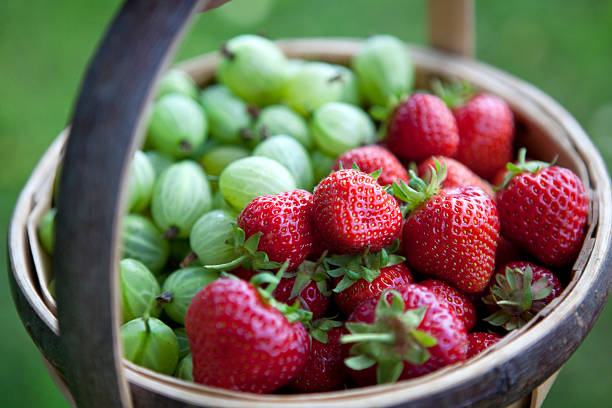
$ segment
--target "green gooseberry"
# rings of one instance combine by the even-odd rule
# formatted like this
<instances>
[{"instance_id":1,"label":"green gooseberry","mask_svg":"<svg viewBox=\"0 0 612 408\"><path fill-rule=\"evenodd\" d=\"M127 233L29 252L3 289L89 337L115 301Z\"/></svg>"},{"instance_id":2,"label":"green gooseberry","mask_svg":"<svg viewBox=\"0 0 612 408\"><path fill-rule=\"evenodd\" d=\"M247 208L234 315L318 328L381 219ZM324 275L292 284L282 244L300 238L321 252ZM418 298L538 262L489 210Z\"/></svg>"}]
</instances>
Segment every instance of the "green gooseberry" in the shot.
<instances>
[{"instance_id":1,"label":"green gooseberry","mask_svg":"<svg viewBox=\"0 0 612 408\"><path fill-rule=\"evenodd\" d=\"M359 90L355 75L347 67L321 62L306 62L299 67L294 75L289 78L284 88L284 98L291 108L303 116L307 116L324 104L329 102L340 101L353 104L359 104Z\"/></svg>"},{"instance_id":2,"label":"green gooseberry","mask_svg":"<svg viewBox=\"0 0 612 408\"><path fill-rule=\"evenodd\" d=\"M44 250L48 255L52 255L54 250L54 242L55 238L54 225L56 213L56 208L50 208L43 216L38 226L38 235L40 243Z\"/></svg>"},{"instance_id":3,"label":"green gooseberry","mask_svg":"<svg viewBox=\"0 0 612 408\"><path fill-rule=\"evenodd\" d=\"M296 189L296 183L291 174L286 168L279 163L269 158L252 156L235 161L225 168L220 176L219 182L219 186L224 198L231 206L240 211L251 201L258 196L275 194Z\"/></svg>"},{"instance_id":4,"label":"green gooseberry","mask_svg":"<svg viewBox=\"0 0 612 408\"><path fill-rule=\"evenodd\" d=\"M264 108L260 112L255 123L254 134L254 140L258 141L266 138L270 136L284 134L292 137L302 144L307 149L311 149L313 145L312 137L309 130L306 122L301 116L291 109L282 105L272 105Z\"/></svg>"},{"instance_id":5,"label":"green gooseberry","mask_svg":"<svg viewBox=\"0 0 612 408\"><path fill-rule=\"evenodd\" d=\"M195 161L185 160L169 166L160 176L155 185L151 205L151 213L156 225L164 231L164 236L168 238L184 238L188 237L191 229L196 220L203 214L212 208L212 197L210 187L205 172Z\"/></svg>"},{"instance_id":6,"label":"green gooseberry","mask_svg":"<svg viewBox=\"0 0 612 408\"><path fill-rule=\"evenodd\" d=\"M192 354L190 353L182 358L177 367L175 376L181 379L192 382L194 381L193 372L193 367Z\"/></svg>"},{"instance_id":7,"label":"green gooseberry","mask_svg":"<svg viewBox=\"0 0 612 408\"><path fill-rule=\"evenodd\" d=\"M173 159L167 155L159 151L154 150L150 150L144 152L153 168L155 173L155 177L157 177L168 167L174 163Z\"/></svg>"},{"instance_id":8,"label":"green gooseberry","mask_svg":"<svg viewBox=\"0 0 612 408\"><path fill-rule=\"evenodd\" d=\"M198 88L191 76L189 76L185 71L175 68L171 68L162 77L159 83L157 91L157 99L169 94L181 94L196 100L198 93Z\"/></svg>"},{"instance_id":9,"label":"green gooseberry","mask_svg":"<svg viewBox=\"0 0 612 408\"><path fill-rule=\"evenodd\" d=\"M179 94L170 94L162 97L155 104L149 125L148 142L154 150L158 150L174 158L181 158L187 156L205 142L207 137L208 125L206 115L200 105L189 97Z\"/></svg>"},{"instance_id":10,"label":"green gooseberry","mask_svg":"<svg viewBox=\"0 0 612 408\"><path fill-rule=\"evenodd\" d=\"M414 83L414 66L406 46L398 38L388 35L376 35L365 41L362 48L354 57L352 61L352 67L356 73L362 94L370 104L385 107L393 106L409 93Z\"/></svg>"},{"instance_id":11,"label":"green gooseberry","mask_svg":"<svg viewBox=\"0 0 612 408\"><path fill-rule=\"evenodd\" d=\"M176 336L179 348L179 360L183 359L186 356L190 354L190 346L186 332L185 327L180 327L173 330Z\"/></svg>"},{"instance_id":12,"label":"green gooseberry","mask_svg":"<svg viewBox=\"0 0 612 408\"><path fill-rule=\"evenodd\" d=\"M159 285L155 277L147 268L144 264L134 259L128 259L120 260L119 271L119 275L122 303L123 321L126 322L144 316L147 312L154 317L158 316L162 309L155 307L155 298L161 293Z\"/></svg>"},{"instance_id":13,"label":"green gooseberry","mask_svg":"<svg viewBox=\"0 0 612 408\"><path fill-rule=\"evenodd\" d=\"M329 175L332 171L333 166L335 162L336 158L327 155L316 149L311 155L311 160L314 172L315 183L317 183Z\"/></svg>"},{"instance_id":14,"label":"green gooseberry","mask_svg":"<svg viewBox=\"0 0 612 408\"><path fill-rule=\"evenodd\" d=\"M190 245L200 261L204 265L215 265L227 263L237 258L237 254L232 244L228 242L234 237L234 229L233 224L236 223L236 217L232 216L229 212L222 210L214 210L205 214L195 223L190 235Z\"/></svg>"},{"instance_id":15,"label":"green gooseberry","mask_svg":"<svg viewBox=\"0 0 612 408\"><path fill-rule=\"evenodd\" d=\"M240 143L242 139L241 131L250 127L252 119L247 108L247 104L233 94L226 86L219 84L215 84L204 89L200 95L200 101L208 118L210 129L210 137L221 143L234 144Z\"/></svg>"},{"instance_id":16,"label":"green gooseberry","mask_svg":"<svg viewBox=\"0 0 612 408\"><path fill-rule=\"evenodd\" d=\"M225 85L236 95L248 103L260 106L276 103L280 100L283 86L285 82L287 73L287 59L278 46L273 42L265 38L254 35L240 35L228 41L221 50L222 58L217 68L218 81Z\"/></svg>"},{"instance_id":17,"label":"green gooseberry","mask_svg":"<svg viewBox=\"0 0 612 408\"><path fill-rule=\"evenodd\" d=\"M170 301L163 304L164 311L170 318L179 323L184 324L185 316L193 298L201 289L218 278L220 273L199 267L188 267L177 270L169 275L163 284L162 291L165 295L169 295Z\"/></svg>"},{"instance_id":18,"label":"green gooseberry","mask_svg":"<svg viewBox=\"0 0 612 408\"><path fill-rule=\"evenodd\" d=\"M285 135L278 135L269 138L261 142L253 151L253 155L265 157L275 160L287 168L296 182L298 188L308 190L312 190L314 179L313 170L309 155L305 148L297 141L292 137Z\"/></svg>"},{"instance_id":19,"label":"green gooseberry","mask_svg":"<svg viewBox=\"0 0 612 408\"><path fill-rule=\"evenodd\" d=\"M51 295L51 296L55 297L55 292L56 282L55 278L51 278L47 286L48 290Z\"/></svg>"},{"instance_id":20,"label":"green gooseberry","mask_svg":"<svg viewBox=\"0 0 612 408\"><path fill-rule=\"evenodd\" d=\"M244 147L233 145L218 145L205 153L200 161L208 175L219 176L225 167L226 167L231 163L236 160L249 156L250 152Z\"/></svg>"},{"instance_id":21,"label":"green gooseberry","mask_svg":"<svg viewBox=\"0 0 612 408\"><path fill-rule=\"evenodd\" d=\"M129 214L122 219L122 226L123 258L128 258L135 259L141 262L154 274L158 274L167 262L169 252L168 242L162 238L162 234L153 223L147 218L143 216L134 214Z\"/></svg>"},{"instance_id":22,"label":"green gooseberry","mask_svg":"<svg viewBox=\"0 0 612 408\"><path fill-rule=\"evenodd\" d=\"M128 211L136 213L144 211L148 206L150 202L155 181L155 171L147 156L142 151L136 151L132 163L129 178L129 182Z\"/></svg>"},{"instance_id":23,"label":"green gooseberry","mask_svg":"<svg viewBox=\"0 0 612 408\"><path fill-rule=\"evenodd\" d=\"M128 322L121 326L120 331L120 338L122 343L124 356L128 360L136 364L163 374L170 375L174 373L178 363L179 349L177 340L175 335L171 328L158 319L153 317L136 318Z\"/></svg>"},{"instance_id":24,"label":"green gooseberry","mask_svg":"<svg viewBox=\"0 0 612 408\"><path fill-rule=\"evenodd\" d=\"M374 139L376 134L375 125L369 116L360 108L346 103L338 102L331 102L322 106L314 112L311 122L311 129L316 146L324 153L331 156L337 156L350 149L355 148Z\"/></svg>"}]
</instances>

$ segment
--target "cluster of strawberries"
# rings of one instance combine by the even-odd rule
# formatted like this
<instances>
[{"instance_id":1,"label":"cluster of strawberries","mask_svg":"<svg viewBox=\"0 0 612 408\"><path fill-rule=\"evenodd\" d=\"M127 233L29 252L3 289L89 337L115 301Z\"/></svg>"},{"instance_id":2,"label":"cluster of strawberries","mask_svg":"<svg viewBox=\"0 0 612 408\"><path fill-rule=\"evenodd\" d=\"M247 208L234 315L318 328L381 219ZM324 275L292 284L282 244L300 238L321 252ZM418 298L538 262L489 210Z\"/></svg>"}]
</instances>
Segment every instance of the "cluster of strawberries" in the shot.
<instances>
[{"instance_id":1,"label":"cluster of strawberries","mask_svg":"<svg viewBox=\"0 0 612 408\"><path fill-rule=\"evenodd\" d=\"M386 145L365 146L346 152L337 159L335 171L321 181L312 194L302 189L254 199L238 216L238 227L244 231L246 251L240 266L230 272L237 277L220 278L203 289L193 300L185 321L193 358L195 381L205 384L263 394L283 387L300 392L319 392L413 378L469 358L499 340L502 331L521 327L564 289L550 268L559 271L574 261L581 246L587 220L588 196L579 178L568 169L536 161L527 161L522 149L516 162L507 164L513 159L514 116L505 102L490 94L479 94L453 111L437 96L417 92L397 107L388 123ZM408 173L400 161L420 163ZM499 184L496 194L489 181ZM489 317L478 321L483 312Z\"/></svg>"}]
</instances>

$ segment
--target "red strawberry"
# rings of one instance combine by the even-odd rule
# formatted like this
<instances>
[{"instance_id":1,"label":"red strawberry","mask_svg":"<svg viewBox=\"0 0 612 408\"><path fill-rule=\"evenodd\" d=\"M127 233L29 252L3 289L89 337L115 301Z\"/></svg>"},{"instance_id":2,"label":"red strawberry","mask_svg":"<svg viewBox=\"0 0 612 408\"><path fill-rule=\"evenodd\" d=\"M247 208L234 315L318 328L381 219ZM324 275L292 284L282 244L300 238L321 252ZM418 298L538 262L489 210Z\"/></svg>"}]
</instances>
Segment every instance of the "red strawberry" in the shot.
<instances>
[{"instance_id":1,"label":"red strawberry","mask_svg":"<svg viewBox=\"0 0 612 408\"><path fill-rule=\"evenodd\" d=\"M273 293L275 299L283 303L292 304L297 300L299 301L303 309L310 311L313 319L319 319L325 312L329 305L329 297L324 295L318 287L316 282L311 280L299 291L297 296L291 296L296 282L296 277L289 278L282 278Z\"/></svg>"},{"instance_id":2,"label":"red strawberry","mask_svg":"<svg viewBox=\"0 0 612 408\"><path fill-rule=\"evenodd\" d=\"M361 303L370 298L374 297L378 298L383 291L407 285L414 282L411 272L402 262L395 265L384 267L380 269L380 275L370 282L363 278L358 280L349 287L339 292L334 293L334 301L342 311L348 315ZM339 284L342 278L335 278L335 283Z\"/></svg>"},{"instance_id":3,"label":"red strawberry","mask_svg":"<svg viewBox=\"0 0 612 408\"><path fill-rule=\"evenodd\" d=\"M428 288L447 302L452 308L457 316L463 321L466 332L469 332L473 327L476 322L476 309L468 297L463 293L457 289L442 281L433 279L429 279L418 283Z\"/></svg>"},{"instance_id":4,"label":"red strawberry","mask_svg":"<svg viewBox=\"0 0 612 408\"><path fill-rule=\"evenodd\" d=\"M468 101L468 103L454 110L454 114L459 132L459 144L455 158L466 165L481 177L489 180L512 159L512 149L514 134L514 120L512 112L506 102L491 94L482 93L476 95Z\"/></svg>"},{"instance_id":5,"label":"red strawberry","mask_svg":"<svg viewBox=\"0 0 612 408\"><path fill-rule=\"evenodd\" d=\"M409 180L406 170L396 157L390 151L383 147L375 145L369 145L350 150L340 155L334 164L333 168L334 172L340 169L340 163L345 170L355 165L362 171L368 173L373 173L382 168L382 171L377 180L380 185L384 186L392 184L396 180L400 179L407 182Z\"/></svg>"},{"instance_id":6,"label":"red strawberry","mask_svg":"<svg viewBox=\"0 0 612 408\"><path fill-rule=\"evenodd\" d=\"M369 251L376 252L392 243L399 235L402 219L399 207L395 199L390 195L369 175L353 169L345 169L333 173L321 181L315 190L314 195L313 219L320 236L331 253L359 253L369 247Z\"/></svg>"},{"instance_id":7,"label":"red strawberry","mask_svg":"<svg viewBox=\"0 0 612 408\"><path fill-rule=\"evenodd\" d=\"M497 334L482 332L474 332L469 334L468 335L468 349L467 358L470 358L480 353L497 342L503 338Z\"/></svg>"},{"instance_id":8,"label":"red strawberry","mask_svg":"<svg viewBox=\"0 0 612 408\"><path fill-rule=\"evenodd\" d=\"M509 173L505 185L497 193L496 201L500 215L502 234L520 248L532 255L544 264L552 266L565 266L574 260L580 249L585 232L589 202L585 187L577 176L567 169L534 161L525 163L525 150L521 148L518 165L509 164Z\"/></svg>"},{"instance_id":9,"label":"red strawberry","mask_svg":"<svg viewBox=\"0 0 612 408\"><path fill-rule=\"evenodd\" d=\"M465 187L448 190L440 190L439 186L445 175L444 168L439 167L432 174L432 182L427 186L420 178L411 176L411 186L394 184L394 192L397 197L408 203L408 213L403 232L403 252L409 267L423 274L443 279L464 292L471 293L482 291L487 285L494 270L495 253L499 235L499 221L496 207L492 200L480 189L472 187Z\"/></svg>"},{"instance_id":10,"label":"red strawberry","mask_svg":"<svg viewBox=\"0 0 612 408\"><path fill-rule=\"evenodd\" d=\"M520 251L508 240L501 235L499 240L496 253L495 263L496 269L510 262L514 261L518 261L525 258Z\"/></svg>"},{"instance_id":11,"label":"red strawberry","mask_svg":"<svg viewBox=\"0 0 612 408\"><path fill-rule=\"evenodd\" d=\"M342 323L332 321L334 326L329 328L325 331L318 330L320 335L316 335L311 330L311 345L310 350L306 364L300 375L292 382L288 384L289 389L299 392L324 392L342 389L345 384L347 375L345 366L343 360L344 356L340 338L343 332ZM322 319L324 325L331 321ZM317 320L313 324L317 325Z\"/></svg>"},{"instance_id":12,"label":"red strawberry","mask_svg":"<svg viewBox=\"0 0 612 408\"><path fill-rule=\"evenodd\" d=\"M312 201L312 194L303 190L295 190L274 195L266 195L255 198L245 207L238 217L238 226L243 229L247 238L257 233L262 233L257 249L266 253L271 261L282 263L289 260L288 270L294 269L305 260L312 248L312 231L311 227Z\"/></svg>"},{"instance_id":13,"label":"red strawberry","mask_svg":"<svg viewBox=\"0 0 612 408\"><path fill-rule=\"evenodd\" d=\"M413 283L383 294L379 299L371 298L362 303L353 312L345 325L352 334L343 336L342 342L358 343L351 347L350 353L353 357L348 358L345 362L349 368L349 374L358 385L369 385L421 376L445 366L465 360L467 351L467 336L463 323L455 314L449 305L428 288ZM387 364L377 364L381 360Z\"/></svg>"},{"instance_id":14,"label":"red strawberry","mask_svg":"<svg viewBox=\"0 0 612 408\"><path fill-rule=\"evenodd\" d=\"M432 155L454 156L459 144L459 136L456 122L452 113L441 98L433 95L422 93L415 93L399 105L392 115L388 128L387 144L393 153L404 160L421 161Z\"/></svg>"},{"instance_id":15,"label":"red strawberry","mask_svg":"<svg viewBox=\"0 0 612 408\"><path fill-rule=\"evenodd\" d=\"M447 189L466 186L480 187L489 197L493 198L495 195L491 186L488 182L482 179L463 164L451 158L440 156L432 156L421 163L418 167L418 176L426 181L431 179L431 169L435 167L435 161L446 165L447 173L446 177L440 187Z\"/></svg>"},{"instance_id":16,"label":"red strawberry","mask_svg":"<svg viewBox=\"0 0 612 408\"><path fill-rule=\"evenodd\" d=\"M496 326L502 326L509 331L523 326L550 302L561 294L563 288L558 278L549 270L526 261L512 262L497 270L491 283L489 293L483 300L494 313L485 320Z\"/></svg>"},{"instance_id":17,"label":"red strawberry","mask_svg":"<svg viewBox=\"0 0 612 408\"><path fill-rule=\"evenodd\" d=\"M267 393L275 390L293 380L302 370L307 360L309 345L307 332L302 324L298 322L291 323L281 312L262 299L262 293L246 282L238 279L219 279L208 285L195 296L187 312L185 326L193 359L193 373L195 381L207 385L256 393Z\"/></svg>"}]
</instances>

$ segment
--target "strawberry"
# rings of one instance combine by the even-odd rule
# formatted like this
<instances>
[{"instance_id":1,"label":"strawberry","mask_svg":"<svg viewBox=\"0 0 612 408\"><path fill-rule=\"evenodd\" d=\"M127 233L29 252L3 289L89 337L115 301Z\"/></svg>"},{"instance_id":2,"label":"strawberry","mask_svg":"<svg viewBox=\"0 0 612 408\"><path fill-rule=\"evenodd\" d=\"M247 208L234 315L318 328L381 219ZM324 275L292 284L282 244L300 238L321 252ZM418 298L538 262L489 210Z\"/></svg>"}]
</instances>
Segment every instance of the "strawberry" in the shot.
<instances>
[{"instance_id":1,"label":"strawberry","mask_svg":"<svg viewBox=\"0 0 612 408\"><path fill-rule=\"evenodd\" d=\"M480 93L471 98L465 105L454 109L453 113L455 117L459 135L459 145L454 157L467 166L480 176L488 180L492 179L499 170L503 168L512 157L512 148L514 136L514 122L513 113L505 101L493 95L485 93Z\"/></svg>"},{"instance_id":2,"label":"strawberry","mask_svg":"<svg viewBox=\"0 0 612 408\"><path fill-rule=\"evenodd\" d=\"M560 267L567 265L575 259L580 249L585 232L589 202L588 196L584 186L578 177L568 169L536 161L525 162L525 149L520 150L518 164L508 164L508 174L501 188L497 193L496 200L500 215L502 234L516 245L546 265Z\"/></svg>"},{"instance_id":3,"label":"strawberry","mask_svg":"<svg viewBox=\"0 0 612 408\"><path fill-rule=\"evenodd\" d=\"M550 302L561 294L563 288L558 278L549 270L526 261L512 262L497 270L490 287L489 294L482 300L494 313L484 320L496 326L503 326L507 331L522 327Z\"/></svg>"},{"instance_id":4,"label":"strawberry","mask_svg":"<svg viewBox=\"0 0 612 408\"><path fill-rule=\"evenodd\" d=\"M402 219L399 207L395 199L390 195L369 175L353 169L345 169L333 173L319 183L314 192L313 220L320 236L331 253L359 253L368 247L371 252L378 251L392 243L399 235Z\"/></svg>"},{"instance_id":5,"label":"strawberry","mask_svg":"<svg viewBox=\"0 0 612 408\"><path fill-rule=\"evenodd\" d=\"M321 319L312 323L313 328L310 332L311 336L311 345L306 364L303 370L295 380L288 384L288 388L298 392L322 392L342 389L345 384L347 376L346 369L343 360L343 348L340 342L340 338L343 333L342 323L327 319Z\"/></svg>"},{"instance_id":6,"label":"strawberry","mask_svg":"<svg viewBox=\"0 0 612 408\"><path fill-rule=\"evenodd\" d=\"M369 145L349 150L339 156L335 162L333 168L334 171L344 168L350 168L356 165L362 172L371 173L382 169L377 181L380 185L384 186L392 184L396 180L400 180L408 181L408 175L406 170L396 157L388 150L383 147L375 145Z\"/></svg>"},{"instance_id":7,"label":"strawberry","mask_svg":"<svg viewBox=\"0 0 612 408\"><path fill-rule=\"evenodd\" d=\"M394 265L381 268L379 276L374 279L370 282L366 279L362 278L353 283L351 286L341 291L334 293L334 301L343 312L348 315L361 303L366 300L373 297L378 298L382 292L391 289L410 284L414 282L411 272L402 262ZM342 278L338 277L334 279L337 285L341 282Z\"/></svg>"},{"instance_id":8,"label":"strawberry","mask_svg":"<svg viewBox=\"0 0 612 408\"><path fill-rule=\"evenodd\" d=\"M429 185L412 173L410 185L395 183L393 187L394 195L408 203L406 220L403 230L403 253L410 268L423 274L445 280L463 292L472 293L482 291L487 285L494 270L495 253L499 236L499 220L495 204L481 189L468 186L449 190L440 190L440 185L445 176L445 168L438 165L432 172L432 179Z\"/></svg>"},{"instance_id":9,"label":"strawberry","mask_svg":"<svg viewBox=\"0 0 612 408\"><path fill-rule=\"evenodd\" d=\"M476 322L476 309L468 297L462 292L443 281L433 279L430 279L419 282L419 284L428 288L447 302L452 308L457 316L464 324L466 332L469 332L473 327Z\"/></svg>"},{"instance_id":10,"label":"strawberry","mask_svg":"<svg viewBox=\"0 0 612 408\"><path fill-rule=\"evenodd\" d=\"M500 239L498 243L496 254L495 263L496 268L497 268L506 264L513 261L518 261L524 259L524 255L507 239L500 235Z\"/></svg>"},{"instance_id":11,"label":"strawberry","mask_svg":"<svg viewBox=\"0 0 612 408\"><path fill-rule=\"evenodd\" d=\"M458 161L451 158L440 156L432 156L419 164L418 169L418 176L426 181L431 180L431 169L435 167L436 160L441 164L446 165L447 173L446 177L440 187L447 189L466 186L480 187L491 199L495 196L491 185L474 173L467 167Z\"/></svg>"},{"instance_id":12,"label":"strawberry","mask_svg":"<svg viewBox=\"0 0 612 408\"><path fill-rule=\"evenodd\" d=\"M353 312L346 323L346 327L351 333L342 337L342 343L357 343L350 348L350 357L344 361L349 368L349 374L357 384L362 385L391 382L423 375L445 366L465 360L467 351L467 336L463 323L455 314L449 305L428 288L415 284L410 284L382 294L379 299L371 298L360 304Z\"/></svg>"},{"instance_id":13,"label":"strawberry","mask_svg":"<svg viewBox=\"0 0 612 408\"><path fill-rule=\"evenodd\" d=\"M459 144L459 135L455 118L442 99L434 95L422 93L415 93L398 105L391 117L387 131L387 143L391 151L403 160L421 161L432 155L454 156Z\"/></svg>"},{"instance_id":14,"label":"strawberry","mask_svg":"<svg viewBox=\"0 0 612 408\"><path fill-rule=\"evenodd\" d=\"M468 347L467 358L470 358L480 353L497 342L502 339L502 336L493 333L479 332L474 332L469 334L468 335Z\"/></svg>"},{"instance_id":15,"label":"strawberry","mask_svg":"<svg viewBox=\"0 0 612 408\"><path fill-rule=\"evenodd\" d=\"M254 198L242 211L238 217L238 226L243 229L247 238L259 233L263 234L259 241L258 250L266 253L271 261L280 263L289 260L289 270L295 269L305 260L312 248L312 237L311 220L313 197L309 192L302 190L294 190L274 195L266 195Z\"/></svg>"},{"instance_id":16,"label":"strawberry","mask_svg":"<svg viewBox=\"0 0 612 408\"><path fill-rule=\"evenodd\" d=\"M195 382L218 387L256 393L266 393L271 392L292 381L303 369L307 361L309 346L308 336L305 328L298 320L307 315L276 302L271 298L270 292L277 285L271 281L266 290L257 289L250 284L240 279L219 279L206 286L194 297L186 315L185 326L193 359L193 374ZM267 275L279 280L270 274L262 274L255 277Z\"/></svg>"}]
</instances>

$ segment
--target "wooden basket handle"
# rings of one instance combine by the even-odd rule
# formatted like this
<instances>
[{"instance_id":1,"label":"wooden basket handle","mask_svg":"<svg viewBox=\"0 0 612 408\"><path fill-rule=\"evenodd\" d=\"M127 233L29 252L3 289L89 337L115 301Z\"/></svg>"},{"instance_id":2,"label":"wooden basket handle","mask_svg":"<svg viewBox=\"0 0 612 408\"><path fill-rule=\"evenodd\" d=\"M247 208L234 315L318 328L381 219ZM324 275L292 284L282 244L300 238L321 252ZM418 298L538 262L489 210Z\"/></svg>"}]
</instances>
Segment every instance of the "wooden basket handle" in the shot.
<instances>
[{"instance_id":1,"label":"wooden basket handle","mask_svg":"<svg viewBox=\"0 0 612 408\"><path fill-rule=\"evenodd\" d=\"M66 150L60 184L56 225L56 248L51 267L57 279L56 290L61 344L66 380L79 407L132 407L131 399L121 363L121 349L118 337L120 316L118 297L117 268L119 257L119 226L124 208L127 169L137 144L142 139L143 113L152 96L158 76L173 54L175 47L191 17L197 13L223 4L226 0L126 0L108 30L88 68L72 118L72 127ZM473 0L429 0L431 41L434 46L470 56L473 51Z\"/></svg>"}]
</instances>

